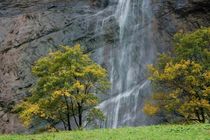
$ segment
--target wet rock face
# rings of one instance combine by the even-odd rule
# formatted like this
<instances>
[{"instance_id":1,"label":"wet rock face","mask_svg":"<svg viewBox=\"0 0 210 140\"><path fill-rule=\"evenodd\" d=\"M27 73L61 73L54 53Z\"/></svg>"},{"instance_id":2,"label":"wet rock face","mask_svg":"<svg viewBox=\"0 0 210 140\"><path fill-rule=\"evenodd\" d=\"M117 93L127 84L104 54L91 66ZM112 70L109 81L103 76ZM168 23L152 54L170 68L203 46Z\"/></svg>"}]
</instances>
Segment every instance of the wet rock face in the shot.
<instances>
[{"instance_id":1,"label":"wet rock face","mask_svg":"<svg viewBox=\"0 0 210 140\"><path fill-rule=\"evenodd\" d=\"M183 13L181 14L186 13L193 12L208 11L210 10L209 5L210 7L210 1L206 0L184 0L180 1L182 0L178 0L176 1L172 1L171 3L176 11L179 11Z\"/></svg>"},{"instance_id":2,"label":"wet rock face","mask_svg":"<svg viewBox=\"0 0 210 140\"><path fill-rule=\"evenodd\" d=\"M13 106L28 95L28 90L34 82L34 77L32 76L30 71L34 61L46 54L51 50L56 50L58 45L63 44L73 45L78 42L85 46L87 51L92 52L92 56L97 62L110 69L109 60L109 52L111 48L117 49L116 45L119 40L119 28L115 18L111 16L115 12L115 8L117 4L118 0L30 0L30 2L27 0L1 0L0 3L0 126L0 133L13 133L26 132L22 126L16 114L12 113ZM153 0L152 6L156 17L154 20L155 24L155 28L160 35L157 39L159 43L159 52L169 50L171 43L171 38L176 31L181 30L193 30L200 27L210 25L210 14L209 10L210 4L209 0L178 0L174 1L168 0ZM104 99L109 97L103 97Z\"/></svg>"},{"instance_id":3,"label":"wet rock face","mask_svg":"<svg viewBox=\"0 0 210 140\"><path fill-rule=\"evenodd\" d=\"M34 79L31 74L31 67L34 61L46 54L51 50L56 50L58 45L67 44L71 45L79 42L82 44L86 44L87 51L92 51L96 49L96 47L111 46L104 43L102 44L100 40L107 40L104 42L113 42L117 28L114 20L107 21L106 24L107 31L98 33L100 32L95 31L97 24L102 23L103 17L110 15L110 8L103 9L108 6L108 0L99 0L96 5L90 0L35 0L30 0L30 2L26 2L22 0L4 0L0 2L0 105L1 109L0 122L0 132L4 133L23 132L25 131L18 120L16 115L11 113L13 105L17 103L25 97L27 96L28 90L34 82ZM105 10L96 15L95 14L104 9ZM8 105L12 106L8 109Z\"/></svg>"},{"instance_id":4,"label":"wet rock face","mask_svg":"<svg viewBox=\"0 0 210 140\"><path fill-rule=\"evenodd\" d=\"M173 36L175 32L180 31L192 31L198 28L210 26L210 1L208 0L153 0L154 6L154 12L158 20L156 22L158 30L159 33L162 34L161 37L163 41L164 42L169 45L163 46L163 51L166 51L171 45L171 41Z\"/></svg>"}]
</instances>

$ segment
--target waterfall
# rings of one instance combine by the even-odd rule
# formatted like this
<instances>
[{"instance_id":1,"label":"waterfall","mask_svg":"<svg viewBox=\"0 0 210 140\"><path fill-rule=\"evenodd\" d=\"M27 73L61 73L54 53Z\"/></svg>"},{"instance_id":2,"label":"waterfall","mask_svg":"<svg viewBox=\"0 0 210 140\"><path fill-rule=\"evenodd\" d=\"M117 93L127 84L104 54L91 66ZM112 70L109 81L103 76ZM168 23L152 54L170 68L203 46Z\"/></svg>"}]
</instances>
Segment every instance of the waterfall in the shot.
<instances>
[{"instance_id":1,"label":"waterfall","mask_svg":"<svg viewBox=\"0 0 210 140\"><path fill-rule=\"evenodd\" d=\"M116 7L116 11L114 15L119 27L119 43L116 44L117 47L112 50L110 59L111 69L110 76L110 80L112 84L111 91L111 95L112 97L102 102L99 106L104 112L107 117L105 124L106 127L110 127L114 128L126 125L130 125L134 126L139 125L144 125L150 123L145 115L142 110L144 103L145 99L150 96L150 83L146 77L146 70L147 64L151 64L155 57L156 48L153 39L153 35L152 24L153 16L151 8L151 0L118 0L118 3Z\"/></svg>"}]
</instances>

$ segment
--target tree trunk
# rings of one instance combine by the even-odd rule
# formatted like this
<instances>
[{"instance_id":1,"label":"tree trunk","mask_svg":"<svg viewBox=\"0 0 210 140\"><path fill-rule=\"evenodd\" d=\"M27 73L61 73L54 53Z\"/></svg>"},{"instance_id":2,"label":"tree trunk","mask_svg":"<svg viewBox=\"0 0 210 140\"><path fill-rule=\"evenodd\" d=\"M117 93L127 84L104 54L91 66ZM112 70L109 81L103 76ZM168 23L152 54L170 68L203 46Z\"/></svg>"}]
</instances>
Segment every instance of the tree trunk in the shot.
<instances>
[{"instance_id":1,"label":"tree trunk","mask_svg":"<svg viewBox=\"0 0 210 140\"><path fill-rule=\"evenodd\" d=\"M195 113L199 122L201 122L200 115L198 110L195 110Z\"/></svg>"},{"instance_id":2,"label":"tree trunk","mask_svg":"<svg viewBox=\"0 0 210 140\"><path fill-rule=\"evenodd\" d=\"M204 109L202 108L200 108L201 114L201 119L202 117L201 122L201 123L205 123L205 118Z\"/></svg>"},{"instance_id":3,"label":"tree trunk","mask_svg":"<svg viewBox=\"0 0 210 140\"><path fill-rule=\"evenodd\" d=\"M69 131L72 130L71 127L70 116L68 112L67 115L68 128Z\"/></svg>"},{"instance_id":4,"label":"tree trunk","mask_svg":"<svg viewBox=\"0 0 210 140\"><path fill-rule=\"evenodd\" d=\"M79 117L78 115L79 121L79 127L82 128L82 107L78 102L78 111Z\"/></svg>"},{"instance_id":5,"label":"tree trunk","mask_svg":"<svg viewBox=\"0 0 210 140\"><path fill-rule=\"evenodd\" d=\"M66 113L67 117L67 123L69 132L71 130L73 129L71 129L71 125L70 118L71 118L70 115L70 109L67 99L66 95L64 93L64 97L67 109L67 115Z\"/></svg>"}]
</instances>

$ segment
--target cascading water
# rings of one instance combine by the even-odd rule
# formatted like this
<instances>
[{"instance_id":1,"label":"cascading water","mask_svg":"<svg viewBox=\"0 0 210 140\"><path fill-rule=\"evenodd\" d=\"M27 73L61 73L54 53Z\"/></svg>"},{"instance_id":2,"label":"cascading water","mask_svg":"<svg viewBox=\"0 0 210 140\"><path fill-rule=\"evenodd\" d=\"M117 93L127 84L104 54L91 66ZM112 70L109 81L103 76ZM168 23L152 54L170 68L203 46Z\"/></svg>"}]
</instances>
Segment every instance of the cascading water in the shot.
<instances>
[{"instance_id":1,"label":"cascading water","mask_svg":"<svg viewBox=\"0 0 210 140\"><path fill-rule=\"evenodd\" d=\"M155 57L156 48L153 39L152 23L153 17L152 11L150 5L150 0L118 0L118 4L114 16L116 19L119 26L119 43L117 43L115 48L112 49L111 53L110 62L111 66L110 79L112 84L111 93L112 97L102 102L99 106L104 112L107 116L107 120L105 123L105 127L110 127L114 128L119 127L125 125L143 125L149 123L147 119L142 110L144 104L144 100L149 97L150 91L150 84L146 77L146 65L152 63Z\"/></svg>"}]
</instances>

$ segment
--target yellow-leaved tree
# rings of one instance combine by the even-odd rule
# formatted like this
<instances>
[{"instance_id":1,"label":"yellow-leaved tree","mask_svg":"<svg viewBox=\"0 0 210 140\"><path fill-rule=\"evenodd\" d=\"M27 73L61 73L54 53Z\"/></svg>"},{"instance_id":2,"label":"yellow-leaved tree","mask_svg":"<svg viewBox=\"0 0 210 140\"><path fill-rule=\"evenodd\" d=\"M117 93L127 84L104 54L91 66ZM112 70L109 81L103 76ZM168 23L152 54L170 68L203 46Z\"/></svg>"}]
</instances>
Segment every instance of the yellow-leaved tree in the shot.
<instances>
[{"instance_id":1,"label":"yellow-leaved tree","mask_svg":"<svg viewBox=\"0 0 210 140\"><path fill-rule=\"evenodd\" d=\"M153 100L146 103L144 107L144 111L149 115L160 115L165 117L166 121L173 122L179 121L184 122L190 122L195 121L203 123L209 121L210 115L210 28L203 28L191 33L179 33L175 35L174 42L175 46L174 50L171 55L165 54L160 55L157 65L149 65L150 76L149 78L152 82L154 94L153 95Z\"/></svg>"},{"instance_id":2,"label":"yellow-leaved tree","mask_svg":"<svg viewBox=\"0 0 210 140\"><path fill-rule=\"evenodd\" d=\"M71 130L76 127L80 129L92 121L104 119L104 115L96 106L99 102L98 98L95 94L102 93L106 93L106 91L109 87L109 84L106 70L92 60L91 59L88 54L84 54L83 50L81 49L80 45L75 45L74 47L62 46L60 50L54 52L44 57L39 59L32 68L32 72L37 79L31 90L31 96L28 97L16 107L21 119L26 126L31 126L38 125L39 127L43 127L47 129L55 129L57 130L56 126L61 123L62 123L65 130Z\"/></svg>"}]
</instances>

